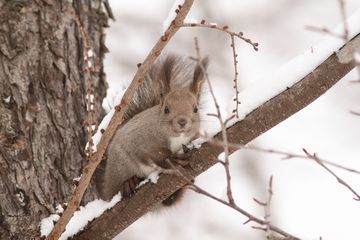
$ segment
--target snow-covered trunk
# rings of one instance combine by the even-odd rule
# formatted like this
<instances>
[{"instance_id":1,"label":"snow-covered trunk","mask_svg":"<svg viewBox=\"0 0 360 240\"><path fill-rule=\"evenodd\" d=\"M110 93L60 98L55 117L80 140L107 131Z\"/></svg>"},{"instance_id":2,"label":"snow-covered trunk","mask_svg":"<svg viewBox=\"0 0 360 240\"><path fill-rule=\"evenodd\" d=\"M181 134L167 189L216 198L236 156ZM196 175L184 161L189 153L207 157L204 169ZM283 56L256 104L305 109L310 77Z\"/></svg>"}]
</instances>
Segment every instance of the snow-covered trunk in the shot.
<instances>
[{"instance_id":1,"label":"snow-covered trunk","mask_svg":"<svg viewBox=\"0 0 360 240\"><path fill-rule=\"evenodd\" d=\"M0 0L0 239L36 239L39 235L38 227L41 218L47 216L54 211L56 204L68 201L72 191L72 179L79 175L83 164L80 149L85 146L86 135L81 122L86 119L85 102L85 93L86 85L83 79L82 68L83 61L81 36L69 10L73 8L80 17L96 57L96 73L93 77L97 109L102 109L98 106L105 94L105 87L102 60L105 51L103 30L107 23L107 15L102 11L101 0L80 0L76 1L60 0L32 1L27 0L13 1ZM90 199L93 191L90 189L86 199ZM96 114L97 119L103 113L99 110Z\"/></svg>"}]
</instances>

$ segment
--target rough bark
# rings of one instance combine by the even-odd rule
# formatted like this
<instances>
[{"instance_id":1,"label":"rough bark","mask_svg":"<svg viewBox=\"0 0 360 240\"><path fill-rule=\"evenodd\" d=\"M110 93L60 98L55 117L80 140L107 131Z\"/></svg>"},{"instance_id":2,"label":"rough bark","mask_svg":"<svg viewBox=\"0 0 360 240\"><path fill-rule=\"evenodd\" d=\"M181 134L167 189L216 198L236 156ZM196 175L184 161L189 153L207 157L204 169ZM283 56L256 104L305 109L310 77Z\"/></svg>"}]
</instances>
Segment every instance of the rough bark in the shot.
<instances>
[{"instance_id":1,"label":"rough bark","mask_svg":"<svg viewBox=\"0 0 360 240\"><path fill-rule=\"evenodd\" d=\"M98 60L94 83L96 91L95 95L99 106L105 94L105 88L102 59L105 52L103 28L107 25L107 18L102 9L100 0L80 0L76 1L58 0L0 0L0 144L0 239L34 239L38 237L38 227L40 219L54 212L54 208L57 204L67 202L72 192L72 179L80 174L83 163L80 149L84 147L86 134L81 124L86 117L85 104L85 84L82 73L82 43L78 28L68 10L72 7L80 17ZM90 188L87 199L90 199L93 192ZM99 110L97 118L102 114Z\"/></svg>"},{"instance_id":2,"label":"rough bark","mask_svg":"<svg viewBox=\"0 0 360 240\"><path fill-rule=\"evenodd\" d=\"M346 62L340 62L336 53L334 53L314 70L293 86L274 97L259 107L249 114L241 121L227 129L228 138L229 142L240 144L246 144L273 127L305 107L319 97L346 75L349 71L355 67L354 61ZM187 183L185 179L179 176L169 175L162 175L156 185L148 184L143 187L132 197L121 201L113 208L102 215L97 219L89 224L86 229L73 239L91 240L111 239L121 232L143 215L152 209L158 204ZM186 170L182 173L190 179L195 177L205 171L216 163L216 158L224 150L220 147L211 145L207 143L194 151L190 160L192 169ZM348 43L344 47L339 50L340 54L348 50ZM221 133L215 136L216 139L221 139ZM358 34L351 42L360 38Z\"/></svg>"}]
</instances>

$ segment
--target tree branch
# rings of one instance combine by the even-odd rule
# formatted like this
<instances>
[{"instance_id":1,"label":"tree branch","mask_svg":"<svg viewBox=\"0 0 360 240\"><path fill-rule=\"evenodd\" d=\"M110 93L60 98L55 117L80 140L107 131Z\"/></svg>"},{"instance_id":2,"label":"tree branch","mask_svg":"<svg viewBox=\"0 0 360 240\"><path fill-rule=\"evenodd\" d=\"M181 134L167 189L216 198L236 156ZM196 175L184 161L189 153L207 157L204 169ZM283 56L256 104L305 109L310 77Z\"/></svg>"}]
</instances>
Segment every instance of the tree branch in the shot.
<instances>
[{"instance_id":1,"label":"tree branch","mask_svg":"<svg viewBox=\"0 0 360 240\"><path fill-rule=\"evenodd\" d=\"M355 62L341 63L338 58L335 52L309 74L291 87L269 100L249 114L241 121L227 129L228 141L232 143L241 144L246 144L308 105L323 94L348 73L352 69L356 66ZM156 185L148 184L139 189L135 195L128 199L124 199L113 208L88 225L86 229L81 233L74 237L74 239L111 239L125 229L139 218L188 182L183 177L171 175L162 175ZM195 177L205 171L218 162L217 157L224 149L220 146L215 146L205 142L199 149L194 150L190 160L192 169L187 169L181 172L183 175L190 179ZM360 39L360 34L359 34L340 49L338 53L348 50L348 44L356 39ZM214 137L221 140L221 132Z\"/></svg>"}]
</instances>

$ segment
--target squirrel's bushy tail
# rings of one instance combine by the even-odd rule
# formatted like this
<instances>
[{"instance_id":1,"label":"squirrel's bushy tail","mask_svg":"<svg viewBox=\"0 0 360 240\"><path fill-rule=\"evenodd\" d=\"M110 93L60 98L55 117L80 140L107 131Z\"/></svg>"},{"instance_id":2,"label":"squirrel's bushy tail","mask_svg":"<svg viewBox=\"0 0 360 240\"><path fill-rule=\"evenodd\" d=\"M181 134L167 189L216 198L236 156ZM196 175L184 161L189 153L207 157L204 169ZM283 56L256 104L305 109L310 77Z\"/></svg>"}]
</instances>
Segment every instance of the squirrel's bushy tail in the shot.
<instances>
[{"instance_id":1,"label":"squirrel's bushy tail","mask_svg":"<svg viewBox=\"0 0 360 240\"><path fill-rule=\"evenodd\" d=\"M169 54L170 55L161 56L152 66L147 73L145 77L144 83L140 85L132 100L130 102L124 116L125 122L137 114L147 109L159 104L162 91L162 87L160 86L166 85L170 86L170 89L188 88L193 80L193 75L196 63L196 61L188 57L184 57L179 55Z\"/></svg>"}]
</instances>

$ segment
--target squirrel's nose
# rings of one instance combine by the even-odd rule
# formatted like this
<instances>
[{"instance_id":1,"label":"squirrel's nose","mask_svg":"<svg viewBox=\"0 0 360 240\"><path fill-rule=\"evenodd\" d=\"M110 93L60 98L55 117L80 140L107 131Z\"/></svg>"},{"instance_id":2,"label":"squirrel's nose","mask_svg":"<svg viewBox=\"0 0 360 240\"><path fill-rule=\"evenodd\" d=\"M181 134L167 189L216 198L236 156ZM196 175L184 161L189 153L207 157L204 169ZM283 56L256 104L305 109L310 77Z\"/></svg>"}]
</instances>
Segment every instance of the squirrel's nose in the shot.
<instances>
[{"instance_id":1,"label":"squirrel's nose","mask_svg":"<svg viewBox=\"0 0 360 240\"><path fill-rule=\"evenodd\" d=\"M184 118L179 118L181 119L177 119L179 120L177 121L179 125L183 128L187 123L187 120Z\"/></svg>"}]
</instances>

